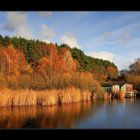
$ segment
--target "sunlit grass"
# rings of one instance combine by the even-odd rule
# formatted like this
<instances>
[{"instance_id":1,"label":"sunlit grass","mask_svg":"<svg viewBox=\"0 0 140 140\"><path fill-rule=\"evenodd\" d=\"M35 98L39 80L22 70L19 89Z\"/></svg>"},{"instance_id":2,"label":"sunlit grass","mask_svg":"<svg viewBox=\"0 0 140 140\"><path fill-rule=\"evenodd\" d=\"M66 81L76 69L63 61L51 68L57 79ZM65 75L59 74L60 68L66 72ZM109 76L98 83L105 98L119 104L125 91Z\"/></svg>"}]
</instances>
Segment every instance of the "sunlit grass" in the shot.
<instances>
[{"instance_id":1,"label":"sunlit grass","mask_svg":"<svg viewBox=\"0 0 140 140\"><path fill-rule=\"evenodd\" d=\"M15 90L4 88L6 89L1 89L0 94L0 106L30 106L34 105L39 106L44 106L60 104L69 103L79 102L83 101L87 101L91 99L91 93L88 91L82 91L79 89L77 89L73 87L71 88L64 89L54 90L56 89L50 90L46 90L38 91L26 89L18 90L13 89Z\"/></svg>"}]
</instances>

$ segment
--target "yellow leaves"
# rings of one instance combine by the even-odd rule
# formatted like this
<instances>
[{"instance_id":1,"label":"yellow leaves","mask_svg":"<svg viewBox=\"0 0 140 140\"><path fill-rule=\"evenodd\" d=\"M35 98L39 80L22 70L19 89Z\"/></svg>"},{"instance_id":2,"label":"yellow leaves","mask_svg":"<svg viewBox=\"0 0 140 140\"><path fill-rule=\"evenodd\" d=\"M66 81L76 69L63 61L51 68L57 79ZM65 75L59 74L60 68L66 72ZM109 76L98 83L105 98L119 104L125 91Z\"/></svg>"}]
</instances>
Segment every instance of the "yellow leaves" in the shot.
<instances>
[{"instance_id":1,"label":"yellow leaves","mask_svg":"<svg viewBox=\"0 0 140 140\"><path fill-rule=\"evenodd\" d=\"M126 78L128 82L136 84L140 84L140 75L136 74L127 74Z\"/></svg>"},{"instance_id":2,"label":"yellow leaves","mask_svg":"<svg viewBox=\"0 0 140 140\"><path fill-rule=\"evenodd\" d=\"M71 72L76 71L77 63L77 61L73 59L72 55L71 54L70 50L69 50L65 48L61 48L60 53L60 54L62 57L65 63L67 71Z\"/></svg>"},{"instance_id":3,"label":"yellow leaves","mask_svg":"<svg viewBox=\"0 0 140 140\"><path fill-rule=\"evenodd\" d=\"M25 72L28 73L32 73L33 71L32 67L30 66L32 65L27 65L25 69Z\"/></svg>"},{"instance_id":4,"label":"yellow leaves","mask_svg":"<svg viewBox=\"0 0 140 140\"><path fill-rule=\"evenodd\" d=\"M39 65L44 68L52 63L50 61L47 57L42 57L39 61Z\"/></svg>"},{"instance_id":5,"label":"yellow leaves","mask_svg":"<svg viewBox=\"0 0 140 140\"><path fill-rule=\"evenodd\" d=\"M109 66L106 68L106 70L108 74L108 76L110 76L112 78L117 78L118 74L117 69L115 67Z\"/></svg>"},{"instance_id":6,"label":"yellow leaves","mask_svg":"<svg viewBox=\"0 0 140 140\"><path fill-rule=\"evenodd\" d=\"M43 78L45 76L46 79L49 75L50 78L52 70L51 69L51 62L47 57L43 57L39 60L38 65L38 71L42 76L43 74Z\"/></svg>"},{"instance_id":7,"label":"yellow leaves","mask_svg":"<svg viewBox=\"0 0 140 140\"><path fill-rule=\"evenodd\" d=\"M13 45L11 44L7 46L7 51L14 53L17 51L15 50Z\"/></svg>"},{"instance_id":8,"label":"yellow leaves","mask_svg":"<svg viewBox=\"0 0 140 140\"><path fill-rule=\"evenodd\" d=\"M25 69L27 64L25 58L24 53L20 50L14 48L13 45L8 45L8 46L4 48L0 48L1 52L0 53L1 59L0 61L3 61L0 63L4 63L3 64L1 67L3 68L3 73L8 76L19 76L21 72L23 72Z\"/></svg>"},{"instance_id":9,"label":"yellow leaves","mask_svg":"<svg viewBox=\"0 0 140 140\"><path fill-rule=\"evenodd\" d=\"M106 80L107 76L103 74L98 73L96 72L95 74L95 71L93 75L94 79L95 79L99 81L100 82L102 82Z\"/></svg>"},{"instance_id":10,"label":"yellow leaves","mask_svg":"<svg viewBox=\"0 0 140 140\"><path fill-rule=\"evenodd\" d=\"M110 73L112 73L116 71L114 67L109 66L105 69Z\"/></svg>"},{"instance_id":11,"label":"yellow leaves","mask_svg":"<svg viewBox=\"0 0 140 140\"><path fill-rule=\"evenodd\" d=\"M53 44L46 44L42 43L36 50L40 58L44 57L48 57L50 59L56 58L55 57L57 54L57 50L55 45Z\"/></svg>"},{"instance_id":12,"label":"yellow leaves","mask_svg":"<svg viewBox=\"0 0 140 140\"><path fill-rule=\"evenodd\" d=\"M44 71L48 71L50 68L51 63L49 59L47 57L43 57L39 60L38 65L39 63L38 67L41 73L42 73L42 68L43 70Z\"/></svg>"}]
</instances>

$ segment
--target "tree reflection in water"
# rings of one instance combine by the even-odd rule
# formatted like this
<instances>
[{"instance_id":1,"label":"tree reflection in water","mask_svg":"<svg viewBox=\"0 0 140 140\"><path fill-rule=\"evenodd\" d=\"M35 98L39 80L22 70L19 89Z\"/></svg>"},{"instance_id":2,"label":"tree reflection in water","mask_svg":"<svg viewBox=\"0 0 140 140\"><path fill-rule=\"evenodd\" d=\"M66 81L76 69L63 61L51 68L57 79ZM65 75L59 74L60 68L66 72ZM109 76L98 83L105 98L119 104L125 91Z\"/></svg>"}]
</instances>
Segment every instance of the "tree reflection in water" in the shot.
<instances>
[{"instance_id":1,"label":"tree reflection in water","mask_svg":"<svg viewBox=\"0 0 140 140\"><path fill-rule=\"evenodd\" d=\"M139 106L140 102L138 100L136 103L136 98L132 98L126 99L127 98L123 98L121 99L117 99L109 100L111 99L99 100L95 100L92 102L73 103L71 104L64 104L60 106L56 105L55 106L43 107L15 107L11 108L7 107L0 107L0 128L94 128L103 127L114 128L112 127L120 128L121 126L124 127L123 125L124 121L129 122L133 120L127 121L127 119L132 119L130 117L126 119L126 116L136 113L140 114L139 110Z\"/></svg>"},{"instance_id":2,"label":"tree reflection in water","mask_svg":"<svg viewBox=\"0 0 140 140\"><path fill-rule=\"evenodd\" d=\"M0 120L0 128L71 128L74 120L81 120L89 114L91 105L91 102L85 102L83 103L78 103L66 104L59 106L40 107L17 107L11 108L5 107L1 107Z\"/></svg>"}]
</instances>

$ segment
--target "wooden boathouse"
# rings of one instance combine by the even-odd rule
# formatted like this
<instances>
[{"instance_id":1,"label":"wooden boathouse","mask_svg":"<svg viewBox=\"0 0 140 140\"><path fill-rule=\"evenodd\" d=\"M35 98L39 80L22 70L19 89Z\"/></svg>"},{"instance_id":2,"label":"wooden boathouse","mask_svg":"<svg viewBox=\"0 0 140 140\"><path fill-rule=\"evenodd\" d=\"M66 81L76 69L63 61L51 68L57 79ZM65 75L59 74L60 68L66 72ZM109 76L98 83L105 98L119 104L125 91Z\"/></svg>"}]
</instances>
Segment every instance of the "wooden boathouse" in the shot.
<instances>
[{"instance_id":1,"label":"wooden boathouse","mask_svg":"<svg viewBox=\"0 0 140 140\"><path fill-rule=\"evenodd\" d=\"M120 85L120 91L123 93L125 93L125 97L134 97L135 95L134 89L132 84L125 83L125 84Z\"/></svg>"},{"instance_id":2,"label":"wooden boathouse","mask_svg":"<svg viewBox=\"0 0 140 140\"><path fill-rule=\"evenodd\" d=\"M101 84L101 85L105 92L108 92L109 95L111 93L112 94L112 98L114 98L118 97L121 92L121 96L124 97L122 96L127 97L132 97L136 96L135 92L133 91L135 91L132 84L126 83L122 82L124 83L116 83L118 82L114 83L113 82L111 83L107 82L109 83L105 83Z\"/></svg>"}]
</instances>

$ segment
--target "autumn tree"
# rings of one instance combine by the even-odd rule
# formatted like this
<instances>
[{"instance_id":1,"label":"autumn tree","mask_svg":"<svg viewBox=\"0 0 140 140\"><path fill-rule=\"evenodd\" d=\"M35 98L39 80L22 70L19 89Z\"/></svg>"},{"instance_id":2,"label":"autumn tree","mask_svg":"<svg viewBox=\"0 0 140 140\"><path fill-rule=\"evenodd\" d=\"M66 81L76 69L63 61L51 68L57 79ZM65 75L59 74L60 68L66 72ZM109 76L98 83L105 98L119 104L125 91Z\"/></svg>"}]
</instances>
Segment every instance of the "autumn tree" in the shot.
<instances>
[{"instance_id":1,"label":"autumn tree","mask_svg":"<svg viewBox=\"0 0 140 140\"><path fill-rule=\"evenodd\" d=\"M125 78L127 82L134 84L135 88L139 90L140 90L140 58L137 58L139 59L135 59L137 60L129 66L129 69L125 75Z\"/></svg>"},{"instance_id":2,"label":"autumn tree","mask_svg":"<svg viewBox=\"0 0 140 140\"><path fill-rule=\"evenodd\" d=\"M50 57L54 57L57 53L57 49L55 45L51 43L50 44L42 43L41 43L39 47L36 48L36 51L40 59L42 57L47 57L45 56Z\"/></svg>"},{"instance_id":3,"label":"autumn tree","mask_svg":"<svg viewBox=\"0 0 140 140\"><path fill-rule=\"evenodd\" d=\"M92 74L93 79L97 79L99 81L105 81L108 75L111 79L117 77L118 72L117 68L114 63L105 60L94 58L90 56L85 55L83 51L77 48L70 48L68 45L64 44L59 45L57 44L50 43L48 44L44 42L37 40L29 40L24 38L18 37L20 38L14 37L0 36L0 69L1 77L6 76L14 76L14 78L21 75L22 74L26 74L22 76L25 77L34 77L37 79L41 79L44 83L44 81L50 83L50 87L52 87L52 83L56 80L56 85L60 85L55 87L67 87L68 84L72 83L72 76L74 80L74 77L77 75L77 86L78 85L80 77L82 77L84 82L80 85L84 86L86 81L89 81L88 85L90 85L91 79L91 72ZM137 70L133 70L131 71L139 72L138 67ZM78 74L78 76L77 73L83 73L82 75ZM134 65L131 69L135 69ZM73 79L73 84L74 86L75 82ZM65 82L68 80L69 78L69 82ZM33 70L33 74L31 74L32 72ZM88 74L85 73L88 72ZM27 74L24 73L29 73ZM31 84L32 86L32 81Z\"/></svg>"},{"instance_id":4,"label":"autumn tree","mask_svg":"<svg viewBox=\"0 0 140 140\"><path fill-rule=\"evenodd\" d=\"M130 71L131 73L140 74L140 58L138 58L134 63L129 66Z\"/></svg>"},{"instance_id":5,"label":"autumn tree","mask_svg":"<svg viewBox=\"0 0 140 140\"><path fill-rule=\"evenodd\" d=\"M42 75L43 73L43 76L47 77L45 78L50 77L50 73L51 75L50 70L50 66L51 64L50 60L46 57L42 57L39 61L39 66L38 64L39 71Z\"/></svg>"},{"instance_id":6,"label":"autumn tree","mask_svg":"<svg viewBox=\"0 0 140 140\"><path fill-rule=\"evenodd\" d=\"M5 65L6 54L5 50L1 47L0 48L0 70L1 76L4 76L6 72L6 63Z\"/></svg>"},{"instance_id":7,"label":"autumn tree","mask_svg":"<svg viewBox=\"0 0 140 140\"><path fill-rule=\"evenodd\" d=\"M32 73L33 69L32 71L31 65L27 63L25 56L22 50L21 49L17 49L16 52L18 56L18 60L17 58L18 64L18 72L19 70L20 74L27 73Z\"/></svg>"},{"instance_id":8,"label":"autumn tree","mask_svg":"<svg viewBox=\"0 0 140 140\"><path fill-rule=\"evenodd\" d=\"M65 71L72 72L72 71L75 72L76 70L76 69L78 62L75 60L73 58L70 51L68 50L70 49L65 48L61 48L60 50L60 54L62 57L65 63L66 67L67 70Z\"/></svg>"},{"instance_id":9,"label":"autumn tree","mask_svg":"<svg viewBox=\"0 0 140 140\"><path fill-rule=\"evenodd\" d=\"M94 79L99 80L97 81L102 82L106 80L107 76L106 72L105 67L101 65L102 66L96 65L95 65L91 71L92 75L93 75Z\"/></svg>"},{"instance_id":10,"label":"autumn tree","mask_svg":"<svg viewBox=\"0 0 140 140\"><path fill-rule=\"evenodd\" d=\"M68 45L64 44L59 44L61 45L55 44L55 45L51 43L48 44L42 41L31 39L27 39L20 37L16 37L0 36L0 45L2 45L5 47L7 47L7 45L11 44L13 45L15 49L22 49L23 51L27 62L32 65L32 63L37 64L38 60L42 58L41 57L51 56L50 49L52 53L53 48L56 52L58 51L62 48L67 48L71 53L74 60L75 60L75 58L78 63L77 67L78 71L87 71L91 72L94 67L99 66L106 68L106 67L111 66L115 68L117 66L113 63L109 62L110 61L94 58L90 56L85 55L83 51L77 48L70 48ZM106 71L105 72L106 74Z\"/></svg>"},{"instance_id":11,"label":"autumn tree","mask_svg":"<svg viewBox=\"0 0 140 140\"><path fill-rule=\"evenodd\" d=\"M108 66L107 68L106 66L106 70L109 78L112 79L119 77L118 76L117 69L111 66Z\"/></svg>"},{"instance_id":12,"label":"autumn tree","mask_svg":"<svg viewBox=\"0 0 140 140\"><path fill-rule=\"evenodd\" d=\"M8 45L6 48L0 48L0 64L1 70L2 70L4 75L7 76L5 75L10 76L19 76L20 74L21 73L25 71L26 71L27 65L24 54L23 53L21 50L15 49L14 48L12 45Z\"/></svg>"},{"instance_id":13,"label":"autumn tree","mask_svg":"<svg viewBox=\"0 0 140 140\"><path fill-rule=\"evenodd\" d=\"M9 76L14 76L12 75L18 76L19 75L18 66L19 66L18 63L17 59L18 61L18 56L17 51L12 47L14 46L10 45L5 49L5 58L6 70L6 74Z\"/></svg>"}]
</instances>

